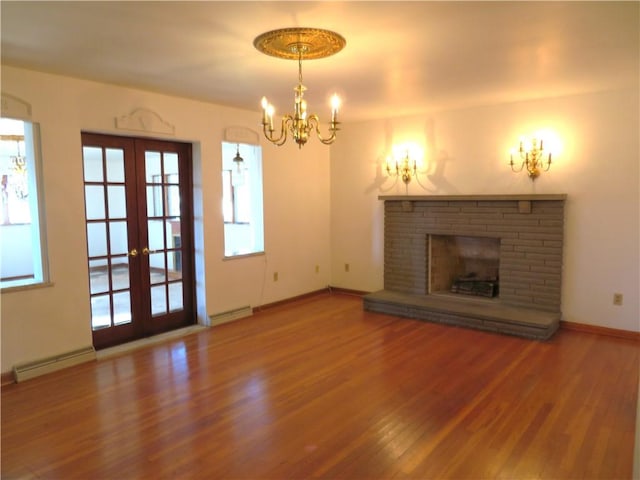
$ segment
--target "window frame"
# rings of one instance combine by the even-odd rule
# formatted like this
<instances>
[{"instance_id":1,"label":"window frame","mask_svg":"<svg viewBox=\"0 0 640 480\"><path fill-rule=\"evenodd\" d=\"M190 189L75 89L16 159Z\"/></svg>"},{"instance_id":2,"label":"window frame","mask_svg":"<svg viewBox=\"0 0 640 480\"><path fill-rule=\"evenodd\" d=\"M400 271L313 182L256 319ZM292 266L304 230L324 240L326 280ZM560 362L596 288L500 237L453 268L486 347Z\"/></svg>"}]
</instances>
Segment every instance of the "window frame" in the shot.
<instances>
[{"instance_id":1,"label":"window frame","mask_svg":"<svg viewBox=\"0 0 640 480\"><path fill-rule=\"evenodd\" d=\"M31 247L33 274L8 277L6 279L0 278L0 292L4 292L51 285L49 266L44 197L43 162L41 145L40 124L31 120L9 115L2 115L2 119L23 122L24 154L27 159L27 180L29 196L30 226ZM8 223L1 226L8 227L18 225L25 225L25 223ZM0 250L4 242L0 242Z\"/></svg>"}]
</instances>

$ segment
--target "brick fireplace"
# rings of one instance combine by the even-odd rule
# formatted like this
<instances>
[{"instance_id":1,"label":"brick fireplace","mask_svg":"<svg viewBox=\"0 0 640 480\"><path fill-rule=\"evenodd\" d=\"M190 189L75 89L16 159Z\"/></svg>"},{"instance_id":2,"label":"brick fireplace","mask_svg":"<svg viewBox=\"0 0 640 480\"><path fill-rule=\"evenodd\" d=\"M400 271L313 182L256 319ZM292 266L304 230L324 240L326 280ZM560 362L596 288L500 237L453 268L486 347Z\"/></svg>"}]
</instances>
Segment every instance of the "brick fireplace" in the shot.
<instances>
[{"instance_id":1,"label":"brick fireplace","mask_svg":"<svg viewBox=\"0 0 640 480\"><path fill-rule=\"evenodd\" d=\"M379 196L385 202L384 259L384 290L365 296L364 307L369 310L541 339L549 338L558 327L560 318L562 261L565 195L476 195L468 196ZM454 295L451 286L454 278L490 280L495 277L496 293L486 298L476 295Z\"/></svg>"}]
</instances>

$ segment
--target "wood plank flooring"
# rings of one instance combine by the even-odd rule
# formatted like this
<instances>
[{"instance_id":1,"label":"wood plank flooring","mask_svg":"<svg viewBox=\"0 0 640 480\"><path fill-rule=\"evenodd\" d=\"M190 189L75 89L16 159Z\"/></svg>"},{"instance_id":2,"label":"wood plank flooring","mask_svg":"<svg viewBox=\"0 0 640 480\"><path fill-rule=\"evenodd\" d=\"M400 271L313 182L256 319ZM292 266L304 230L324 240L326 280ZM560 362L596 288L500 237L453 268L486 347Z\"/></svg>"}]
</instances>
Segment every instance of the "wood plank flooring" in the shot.
<instances>
[{"instance_id":1,"label":"wood plank flooring","mask_svg":"<svg viewBox=\"0 0 640 480\"><path fill-rule=\"evenodd\" d=\"M348 479L470 479L489 478L565 479L570 478L631 479L640 352L638 341L560 330L550 341L540 342L423 322L363 311L360 297L328 294L266 310L251 317L148 348L72 368L2 389L1 478L120 479L140 478L275 479L313 478Z\"/></svg>"}]
</instances>

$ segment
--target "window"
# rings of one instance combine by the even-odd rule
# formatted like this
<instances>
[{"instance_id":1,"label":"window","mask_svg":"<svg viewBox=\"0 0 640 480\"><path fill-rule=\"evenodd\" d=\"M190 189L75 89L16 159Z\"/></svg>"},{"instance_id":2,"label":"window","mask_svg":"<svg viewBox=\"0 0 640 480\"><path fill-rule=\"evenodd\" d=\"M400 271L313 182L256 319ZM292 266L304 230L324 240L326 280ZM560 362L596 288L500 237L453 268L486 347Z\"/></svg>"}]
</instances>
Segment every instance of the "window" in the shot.
<instances>
[{"instance_id":1,"label":"window","mask_svg":"<svg viewBox=\"0 0 640 480\"><path fill-rule=\"evenodd\" d=\"M222 175L223 199L222 204L224 224L224 233L225 257L231 257L256 253L264 252L263 211L261 148L257 146L245 144L222 143Z\"/></svg>"},{"instance_id":2,"label":"window","mask_svg":"<svg viewBox=\"0 0 640 480\"><path fill-rule=\"evenodd\" d=\"M48 281L44 249L44 226L41 203L40 182L40 170L41 164L39 148L39 132L37 124L3 117L0 121L0 288L36 284Z\"/></svg>"}]
</instances>

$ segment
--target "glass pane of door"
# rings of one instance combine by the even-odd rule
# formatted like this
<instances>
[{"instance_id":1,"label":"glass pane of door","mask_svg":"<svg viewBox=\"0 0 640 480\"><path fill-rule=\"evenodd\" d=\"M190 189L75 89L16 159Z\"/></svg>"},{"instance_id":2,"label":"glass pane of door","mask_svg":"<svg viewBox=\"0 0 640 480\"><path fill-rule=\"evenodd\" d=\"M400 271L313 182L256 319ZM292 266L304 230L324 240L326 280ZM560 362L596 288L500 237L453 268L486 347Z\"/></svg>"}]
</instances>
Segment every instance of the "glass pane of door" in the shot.
<instances>
[{"instance_id":1,"label":"glass pane of door","mask_svg":"<svg viewBox=\"0 0 640 480\"><path fill-rule=\"evenodd\" d=\"M145 151L145 188L147 195L147 253L149 257L149 280L151 292L151 306L152 316L157 316L183 309L182 275L181 204L179 182L180 177L178 155L174 152Z\"/></svg>"},{"instance_id":2,"label":"glass pane of door","mask_svg":"<svg viewBox=\"0 0 640 480\"><path fill-rule=\"evenodd\" d=\"M96 330L132 322L128 241L127 202L125 193L124 154L123 149L84 146L83 154L86 222L90 293L91 299L91 329Z\"/></svg>"}]
</instances>

